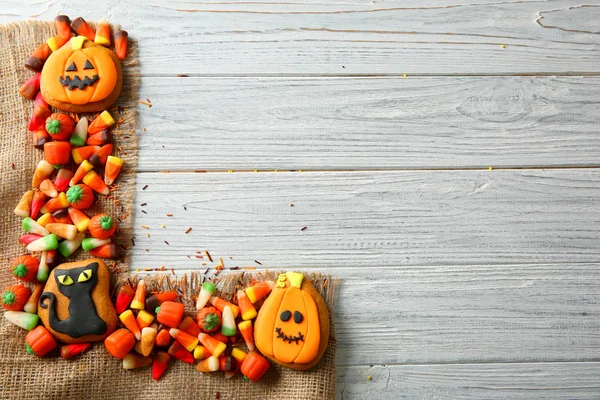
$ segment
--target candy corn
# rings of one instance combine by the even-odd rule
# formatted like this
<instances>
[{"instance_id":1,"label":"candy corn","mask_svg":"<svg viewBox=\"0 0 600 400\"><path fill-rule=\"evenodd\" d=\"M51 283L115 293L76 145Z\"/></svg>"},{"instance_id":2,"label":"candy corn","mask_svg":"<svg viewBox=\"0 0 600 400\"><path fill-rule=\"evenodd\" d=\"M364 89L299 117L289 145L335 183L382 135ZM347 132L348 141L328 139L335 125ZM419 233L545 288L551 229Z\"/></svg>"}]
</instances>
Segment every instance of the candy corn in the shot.
<instances>
[{"instance_id":1,"label":"candy corn","mask_svg":"<svg viewBox=\"0 0 600 400\"><path fill-rule=\"evenodd\" d=\"M46 42L51 50L54 52L61 48L65 43L67 43L70 38L66 38L60 35L49 38Z\"/></svg>"},{"instance_id":2,"label":"candy corn","mask_svg":"<svg viewBox=\"0 0 600 400\"><path fill-rule=\"evenodd\" d=\"M35 234L26 234L24 235L23 235L17 240L21 243L27 245L34 241L39 239L43 237L43 236Z\"/></svg>"},{"instance_id":3,"label":"candy corn","mask_svg":"<svg viewBox=\"0 0 600 400\"><path fill-rule=\"evenodd\" d=\"M222 313L222 318L221 333L226 336L234 336L237 330L236 329L235 318L233 314L232 310L230 306L225 306Z\"/></svg>"},{"instance_id":4,"label":"candy corn","mask_svg":"<svg viewBox=\"0 0 600 400\"><path fill-rule=\"evenodd\" d=\"M47 279L49 275L50 271L50 267L48 261L48 251L43 251L41 257L40 262L37 273L36 279L41 282L45 282Z\"/></svg>"},{"instance_id":5,"label":"candy corn","mask_svg":"<svg viewBox=\"0 0 600 400\"><path fill-rule=\"evenodd\" d=\"M32 186L37 189L43 180L47 179L51 175L54 170L54 166L45 160L40 160L34 172L32 182Z\"/></svg>"},{"instance_id":6,"label":"candy corn","mask_svg":"<svg viewBox=\"0 0 600 400\"><path fill-rule=\"evenodd\" d=\"M51 223L46 226L46 229L51 233L53 233L60 237L64 239L70 240L74 239L78 232L77 228L73 225L64 224L60 223Z\"/></svg>"},{"instance_id":7,"label":"candy corn","mask_svg":"<svg viewBox=\"0 0 600 400\"><path fill-rule=\"evenodd\" d=\"M70 139L70 143L75 146L85 146L88 135L87 131L88 127L88 121L86 117L81 117L77 123L75 127L72 135Z\"/></svg>"},{"instance_id":8,"label":"candy corn","mask_svg":"<svg viewBox=\"0 0 600 400\"><path fill-rule=\"evenodd\" d=\"M146 284L144 280L140 280L138 283L136 290L135 295L130 305L131 308L135 309L140 310L144 309L146 293Z\"/></svg>"},{"instance_id":9,"label":"candy corn","mask_svg":"<svg viewBox=\"0 0 600 400\"><path fill-rule=\"evenodd\" d=\"M253 335L252 321L251 320L247 320L247 321L240 322L238 325L239 330L243 337L247 346L249 351L253 351L255 348L254 340Z\"/></svg>"},{"instance_id":10,"label":"candy corn","mask_svg":"<svg viewBox=\"0 0 600 400\"><path fill-rule=\"evenodd\" d=\"M83 232L87 230L89 225L90 219L84 212L78 209L73 207L69 207L68 212L69 216L79 232Z\"/></svg>"},{"instance_id":11,"label":"candy corn","mask_svg":"<svg viewBox=\"0 0 600 400\"><path fill-rule=\"evenodd\" d=\"M38 315L26 312L18 311L6 311L4 314L6 320L17 326L30 331L36 327L39 321Z\"/></svg>"},{"instance_id":12,"label":"candy corn","mask_svg":"<svg viewBox=\"0 0 600 400\"><path fill-rule=\"evenodd\" d=\"M91 156L89 158L90 163L96 167L101 167L99 166L104 165L107 161L108 156L112 153L113 148L113 144L107 144L103 146L96 152Z\"/></svg>"},{"instance_id":13,"label":"candy corn","mask_svg":"<svg viewBox=\"0 0 600 400\"><path fill-rule=\"evenodd\" d=\"M168 350L168 353L178 359L186 363L193 364L194 362L194 358L192 354L181 345L178 341L174 341L170 346Z\"/></svg>"},{"instance_id":14,"label":"candy corn","mask_svg":"<svg viewBox=\"0 0 600 400\"><path fill-rule=\"evenodd\" d=\"M167 301L162 303L160 307L157 310L157 321L162 324L166 325L172 328L178 327L183 317L184 309L184 304L172 301Z\"/></svg>"},{"instance_id":15,"label":"candy corn","mask_svg":"<svg viewBox=\"0 0 600 400\"><path fill-rule=\"evenodd\" d=\"M96 192L102 195L107 195L111 192L108 187L101 178L94 170L90 171L84 176L83 181L86 185L93 189Z\"/></svg>"},{"instance_id":16,"label":"candy corn","mask_svg":"<svg viewBox=\"0 0 600 400\"><path fill-rule=\"evenodd\" d=\"M85 237L85 233L77 233L72 240L64 240L58 244L58 250L61 255L66 258L73 254L80 246Z\"/></svg>"},{"instance_id":17,"label":"candy corn","mask_svg":"<svg viewBox=\"0 0 600 400\"><path fill-rule=\"evenodd\" d=\"M118 58L122 60L126 58L127 51L128 33L123 30L118 30L114 33L115 41L115 51Z\"/></svg>"},{"instance_id":18,"label":"candy corn","mask_svg":"<svg viewBox=\"0 0 600 400\"><path fill-rule=\"evenodd\" d=\"M36 218L42 206L45 204L46 200L46 195L41 192L35 192L33 196L32 202L31 204L30 217L32 218Z\"/></svg>"},{"instance_id":19,"label":"candy corn","mask_svg":"<svg viewBox=\"0 0 600 400\"><path fill-rule=\"evenodd\" d=\"M97 26L94 41L96 43L107 47L111 45L110 34L110 27L107 21L100 21Z\"/></svg>"},{"instance_id":20,"label":"candy corn","mask_svg":"<svg viewBox=\"0 0 600 400\"><path fill-rule=\"evenodd\" d=\"M197 310L201 310L207 303L215 292L216 288L215 285L209 282L204 282L201 287L196 304L196 308Z\"/></svg>"},{"instance_id":21,"label":"candy corn","mask_svg":"<svg viewBox=\"0 0 600 400\"><path fill-rule=\"evenodd\" d=\"M32 136L32 143L34 148L42 150L45 144L51 140L50 135L46 131L43 125L33 131ZM37 117L32 114L32 119ZM42 116L44 119L48 116Z\"/></svg>"},{"instance_id":22,"label":"candy corn","mask_svg":"<svg viewBox=\"0 0 600 400\"><path fill-rule=\"evenodd\" d=\"M39 217L37 221L41 226L46 227L47 224L56 222L53 217L51 213L46 213Z\"/></svg>"},{"instance_id":23,"label":"candy corn","mask_svg":"<svg viewBox=\"0 0 600 400\"><path fill-rule=\"evenodd\" d=\"M57 196L58 194L58 190L54 183L49 179L46 179L40 183L39 188L42 193L43 193L47 196L53 198Z\"/></svg>"},{"instance_id":24,"label":"candy corn","mask_svg":"<svg viewBox=\"0 0 600 400\"><path fill-rule=\"evenodd\" d=\"M51 214L53 218L55 223L65 224L72 225L72 221L68 213L68 209L59 209Z\"/></svg>"},{"instance_id":25,"label":"candy corn","mask_svg":"<svg viewBox=\"0 0 600 400\"><path fill-rule=\"evenodd\" d=\"M36 314L37 312L38 305L39 299L42 293L44 288L44 284L43 283L40 283L36 284L34 289L29 299L25 305L24 307L24 311L28 313ZM38 271L39 273L39 268Z\"/></svg>"},{"instance_id":26,"label":"candy corn","mask_svg":"<svg viewBox=\"0 0 600 400\"><path fill-rule=\"evenodd\" d=\"M91 343L75 343L69 344L60 347L60 354L62 358L67 359L72 359L82 354L91 348Z\"/></svg>"},{"instance_id":27,"label":"candy corn","mask_svg":"<svg viewBox=\"0 0 600 400\"><path fill-rule=\"evenodd\" d=\"M237 360L232 356L230 355L228 356L220 356L219 359L219 369L220 371L229 372L234 372L237 370L238 366Z\"/></svg>"},{"instance_id":28,"label":"candy corn","mask_svg":"<svg viewBox=\"0 0 600 400\"><path fill-rule=\"evenodd\" d=\"M154 347L155 341L157 334L157 329L150 327L144 327L141 332L141 345L142 355L148 356Z\"/></svg>"},{"instance_id":29,"label":"candy corn","mask_svg":"<svg viewBox=\"0 0 600 400\"><path fill-rule=\"evenodd\" d=\"M213 356L217 357L223 354L226 348L226 344L212 337L205 333L201 333L197 336L199 340L202 344Z\"/></svg>"},{"instance_id":30,"label":"candy corn","mask_svg":"<svg viewBox=\"0 0 600 400\"><path fill-rule=\"evenodd\" d=\"M38 72L34 75L27 81L23 84L19 90L19 93L24 97L33 101L40 89L40 83L41 73Z\"/></svg>"},{"instance_id":31,"label":"candy corn","mask_svg":"<svg viewBox=\"0 0 600 400\"><path fill-rule=\"evenodd\" d=\"M164 347L168 346L171 342L171 337L168 329L161 329L158 333L155 344L160 347Z\"/></svg>"},{"instance_id":32,"label":"candy corn","mask_svg":"<svg viewBox=\"0 0 600 400\"><path fill-rule=\"evenodd\" d=\"M253 304L247 296L243 290L239 290L237 293L238 304L240 308L241 315L243 320L251 320L257 316L257 312Z\"/></svg>"},{"instance_id":33,"label":"candy corn","mask_svg":"<svg viewBox=\"0 0 600 400\"><path fill-rule=\"evenodd\" d=\"M61 165L69 163L70 159L71 151L71 145L69 142L57 141L47 142L44 145L44 156L46 160L51 164L56 165Z\"/></svg>"},{"instance_id":34,"label":"candy corn","mask_svg":"<svg viewBox=\"0 0 600 400\"><path fill-rule=\"evenodd\" d=\"M45 228L38 224L36 221L29 217L25 217L22 222L22 226L24 231L30 233L38 234L42 236L47 236L50 232Z\"/></svg>"},{"instance_id":35,"label":"candy corn","mask_svg":"<svg viewBox=\"0 0 600 400\"><path fill-rule=\"evenodd\" d=\"M29 217L31 209L31 205L34 193L33 189L25 192L21 198L14 211L17 216L24 217Z\"/></svg>"},{"instance_id":36,"label":"candy corn","mask_svg":"<svg viewBox=\"0 0 600 400\"><path fill-rule=\"evenodd\" d=\"M54 20L57 30L62 37L68 40L71 38L71 29L70 24L71 22L68 16L64 15L57 15Z\"/></svg>"},{"instance_id":37,"label":"candy corn","mask_svg":"<svg viewBox=\"0 0 600 400\"><path fill-rule=\"evenodd\" d=\"M58 252L55 248L54 250L48 250L47 253L47 258L46 263L47 261L48 266L52 268L58 265L60 260L59 259Z\"/></svg>"},{"instance_id":38,"label":"candy corn","mask_svg":"<svg viewBox=\"0 0 600 400\"><path fill-rule=\"evenodd\" d=\"M275 284L275 281L264 281L266 282L261 282L253 286L246 288L245 291L246 294L252 303L255 303L263 298L271 291Z\"/></svg>"},{"instance_id":39,"label":"candy corn","mask_svg":"<svg viewBox=\"0 0 600 400\"><path fill-rule=\"evenodd\" d=\"M154 316L150 313L145 310L140 310L136 318L136 321L141 330L142 329L151 325L154 320Z\"/></svg>"},{"instance_id":40,"label":"candy corn","mask_svg":"<svg viewBox=\"0 0 600 400\"><path fill-rule=\"evenodd\" d=\"M108 111L105 110L89 125L88 130L88 134L92 135L106 129L115 124L115 122L113 118Z\"/></svg>"},{"instance_id":41,"label":"candy corn","mask_svg":"<svg viewBox=\"0 0 600 400\"><path fill-rule=\"evenodd\" d=\"M228 305L230 307L233 314L233 317L236 318L239 314L239 307L221 298L216 296L212 296L210 299L211 304L220 311L223 312L224 308Z\"/></svg>"},{"instance_id":42,"label":"candy corn","mask_svg":"<svg viewBox=\"0 0 600 400\"><path fill-rule=\"evenodd\" d=\"M41 72L45 63L45 62L50 55L52 51L46 42L37 48L31 55L25 63L25 67L35 72Z\"/></svg>"},{"instance_id":43,"label":"candy corn","mask_svg":"<svg viewBox=\"0 0 600 400\"><path fill-rule=\"evenodd\" d=\"M69 183L70 186L73 186L80 182L87 174L89 172L93 170L93 165L86 160L83 160L70 180Z\"/></svg>"},{"instance_id":44,"label":"candy corn","mask_svg":"<svg viewBox=\"0 0 600 400\"><path fill-rule=\"evenodd\" d=\"M49 199L40 210L42 213L53 212L61 209L66 208L70 205L64 192L62 192L55 198Z\"/></svg>"},{"instance_id":45,"label":"candy corn","mask_svg":"<svg viewBox=\"0 0 600 400\"><path fill-rule=\"evenodd\" d=\"M96 257L108 259L117 259L120 253L119 248L115 243L109 243L94 249L89 252L91 256Z\"/></svg>"},{"instance_id":46,"label":"candy corn","mask_svg":"<svg viewBox=\"0 0 600 400\"><path fill-rule=\"evenodd\" d=\"M90 157L98 151L100 150L101 146L83 146L85 147L80 147L72 149L71 153L73 160L76 164L81 164L85 160L89 160Z\"/></svg>"},{"instance_id":47,"label":"candy corn","mask_svg":"<svg viewBox=\"0 0 600 400\"><path fill-rule=\"evenodd\" d=\"M169 353L163 351L159 351L155 356L152 367L152 380L159 380L167 369L169 362L171 357Z\"/></svg>"},{"instance_id":48,"label":"candy corn","mask_svg":"<svg viewBox=\"0 0 600 400\"><path fill-rule=\"evenodd\" d=\"M123 324L130 332L134 334L136 340L141 340L141 332L138 326L134 315L133 314L132 310L127 310L119 315L119 319Z\"/></svg>"},{"instance_id":49,"label":"candy corn","mask_svg":"<svg viewBox=\"0 0 600 400\"><path fill-rule=\"evenodd\" d=\"M219 360L216 356L212 356L208 358L203 360L199 363L196 366L196 370L199 372L205 372L203 373L218 371L219 369Z\"/></svg>"},{"instance_id":50,"label":"candy corn","mask_svg":"<svg viewBox=\"0 0 600 400\"><path fill-rule=\"evenodd\" d=\"M238 348L233 348L231 352L231 356L235 358L237 362L236 367L234 371L226 372L224 374L227 379L229 379L235 375L239 370L241 365L243 361L247 355L245 352Z\"/></svg>"},{"instance_id":51,"label":"candy corn","mask_svg":"<svg viewBox=\"0 0 600 400\"><path fill-rule=\"evenodd\" d=\"M79 35L87 37L89 40L94 41L95 37L95 32L90 26L81 16L71 22L71 28Z\"/></svg>"},{"instance_id":52,"label":"candy corn","mask_svg":"<svg viewBox=\"0 0 600 400\"><path fill-rule=\"evenodd\" d=\"M135 345L135 336L131 332L126 329L120 328L122 329L118 329L105 339L104 343L107 350L112 356L118 359L123 359Z\"/></svg>"},{"instance_id":53,"label":"candy corn","mask_svg":"<svg viewBox=\"0 0 600 400\"><path fill-rule=\"evenodd\" d=\"M86 238L85 238L82 243L82 246L83 250L88 251L109 243L112 241L109 239Z\"/></svg>"},{"instance_id":54,"label":"candy corn","mask_svg":"<svg viewBox=\"0 0 600 400\"><path fill-rule=\"evenodd\" d=\"M201 360L207 358L211 355L203 346L199 345L197 345L194 350L193 353L194 359L199 360Z\"/></svg>"},{"instance_id":55,"label":"candy corn","mask_svg":"<svg viewBox=\"0 0 600 400\"><path fill-rule=\"evenodd\" d=\"M178 328L183 331L196 338L201 331L194 319L189 316L186 316L182 321L179 326Z\"/></svg>"},{"instance_id":56,"label":"candy corn","mask_svg":"<svg viewBox=\"0 0 600 400\"><path fill-rule=\"evenodd\" d=\"M70 169L63 168L58 170L58 172L56 177L54 181L54 183L59 192L63 192L64 191L69 187L69 183L71 179L72 179L74 174ZM77 182L73 183L76 184Z\"/></svg>"},{"instance_id":57,"label":"candy corn","mask_svg":"<svg viewBox=\"0 0 600 400\"><path fill-rule=\"evenodd\" d=\"M146 367L152 364L152 358L145 356L133 354L127 354L123 359L123 369L129 370L141 368Z\"/></svg>"},{"instance_id":58,"label":"candy corn","mask_svg":"<svg viewBox=\"0 0 600 400\"><path fill-rule=\"evenodd\" d=\"M117 314L122 314L129 306L135 294L135 292L130 285L122 285L119 290L116 301L115 306Z\"/></svg>"},{"instance_id":59,"label":"candy corn","mask_svg":"<svg viewBox=\"0 0 600 400\"><path fill-rule=\"evenodd\" d=\"M120 158L108 155L105 167L105 178L104 178L106 185L112 185L116 180L121 170L124 161Z\"/></svg>"},{"instance_id":60,"label":"candy corn","mask_svg":"<svg viewBox=\"0 0 600 400\"><path fill-rule=\"evenodd\" d=\"M50 234L29 244L27 248L30 252L37 251L53 250L57 249L58 245L58 237L54 234Z\"/></svg>"},{"instance_id":61,"label":"candy corn","mask_svg":"<svg viewBox=\"0 0 600 400\"><path fill-rule=\"evenodd\" d=\"M28 130L34 132L32 131L43 130L39 133L35 132L34 137L48 137L49 141L50 137L46 131L45 126L46 119L52 115L51 110L46 106L40 105L36 105L28 123ZM34 141L34 146L36 145L36 141Z\"/></svg>"},{"instance_id":62,"label":"candy corn","mask_svg":"<svg viewBox=\"0 0 600 400\"><path fill-rule=\"evenodd\" d=\"M86 144L89 145L97 145L101 146L111 141L112 139L111 134L107 131L109 130L103 130L95 134L90 134L86 140Z\"/></svg>"},{"instance_id":63,"label":"candy corn","mask_svg":"<svg viewBox=\"0 0 600 400\"><path fill-rule=\"evenodd\" d=\"M217 332L211 333L212 337L223 343L228 343L229 339L230 338L226 336L221 333L220 330Z\"/></svg>"},{"instance_id":64,"label":"candy corn","mask_svg":"<svg viewBox=\"0 0 600 400\"><path fill-rule=\"evenodd\" d=\"M190 335L184 331L180 330L176 328L171 328L169 332L172 337L179 342L189 351L193 351L198 343L198 338Z\"/></svg>"}]
</instances>

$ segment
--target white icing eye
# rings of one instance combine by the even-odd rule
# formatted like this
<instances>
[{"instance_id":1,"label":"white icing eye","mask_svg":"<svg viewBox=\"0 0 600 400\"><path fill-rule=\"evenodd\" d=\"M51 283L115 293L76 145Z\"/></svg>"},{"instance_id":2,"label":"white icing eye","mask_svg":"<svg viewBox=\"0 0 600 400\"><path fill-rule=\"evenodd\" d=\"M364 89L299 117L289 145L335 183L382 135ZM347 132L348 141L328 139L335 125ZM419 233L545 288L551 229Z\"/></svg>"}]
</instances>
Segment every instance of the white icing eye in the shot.
<instances>
[{"instance_id":1,"label":"white icing eye","mask_svg":"<svg viewBox=\"0 0 600 400\"><path fill-rule=\"evenodd\" d=\"M66 286L71 285L74 283L73 279L68 275L59 275L58 278L58 280L61 284Z\"/></svg>"},{"instance_id":2,"label":"white icing eye","mask_svg":"<svg viewBox=\"0 0 600 400\"><path fill-rule=\"evenodd\" d=\"M88 270L85 270L80 274L78 278L78 282L84 282L89 280L92 276L92 270L90 269L86 269Z\"/></svg>"}]
</instances>

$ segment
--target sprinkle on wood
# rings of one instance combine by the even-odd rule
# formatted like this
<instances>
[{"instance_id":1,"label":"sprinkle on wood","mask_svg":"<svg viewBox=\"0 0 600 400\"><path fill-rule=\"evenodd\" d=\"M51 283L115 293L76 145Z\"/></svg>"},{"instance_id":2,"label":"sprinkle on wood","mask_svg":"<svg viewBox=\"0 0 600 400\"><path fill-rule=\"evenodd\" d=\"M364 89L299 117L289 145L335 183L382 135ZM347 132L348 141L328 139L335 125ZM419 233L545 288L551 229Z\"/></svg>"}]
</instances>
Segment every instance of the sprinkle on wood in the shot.
<instances>
[{"instance_id":1,"label":"sprinkle on wood","mask_svg":"<svg viewBox=\"0 0 600 400\"><path fill-rule=\"evenodd\" d=\"M210 262L213 262L213 260L211 256L207 250L204 250L204 252L206 256Z\"/></svg>"},{"instance_id":2,"label":"sprinkle on wood","mask_svg":"<svg viewBox=\"0 0 600 400\"><path fill-rule=\"evenodd\" d=\"M186 229L185 234L187 234L193 229L190 227Z\"/></svg>"}]
</instances>

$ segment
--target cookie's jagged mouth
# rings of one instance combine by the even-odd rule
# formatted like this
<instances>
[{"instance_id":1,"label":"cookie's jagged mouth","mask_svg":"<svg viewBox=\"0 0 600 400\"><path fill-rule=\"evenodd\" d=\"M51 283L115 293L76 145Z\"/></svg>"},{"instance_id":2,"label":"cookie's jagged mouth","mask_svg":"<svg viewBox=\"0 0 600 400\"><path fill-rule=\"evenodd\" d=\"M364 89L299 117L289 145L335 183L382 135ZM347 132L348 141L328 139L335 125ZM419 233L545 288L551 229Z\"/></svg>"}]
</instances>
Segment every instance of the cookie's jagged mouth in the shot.
<instances>
[{"instance_id":1,"label":"cookie's jagged mouth","mask_svg":"<svg viewBox=\"0 0 600 400\"><path fill-rule=\"evenodd\" d=\"M78 76L70 77L71 76L63 77L59 77L59 82L64 86L68 86L68 89L71 90L78 88L82 90L98 81L99 77L98 75L94 75L90 78L89 76L85 76L83 80Z\"/></svg>"},{"instance_id":2,"label":"cookie's jagged mouth","mask_svg":"<svg viewBox=\"0 0 600 400\"><path fill-rule=\"evenodd\" d=\"M277 327L276 326L275 331L278 335L277 334L277 338L281 338L284 342L287 341L288 343L295 342L297 345L299 341L303 342L304 340L304 336L302 333L298 332L298 336L286 335L281 328Z\"/></svg>"}]
</instances>

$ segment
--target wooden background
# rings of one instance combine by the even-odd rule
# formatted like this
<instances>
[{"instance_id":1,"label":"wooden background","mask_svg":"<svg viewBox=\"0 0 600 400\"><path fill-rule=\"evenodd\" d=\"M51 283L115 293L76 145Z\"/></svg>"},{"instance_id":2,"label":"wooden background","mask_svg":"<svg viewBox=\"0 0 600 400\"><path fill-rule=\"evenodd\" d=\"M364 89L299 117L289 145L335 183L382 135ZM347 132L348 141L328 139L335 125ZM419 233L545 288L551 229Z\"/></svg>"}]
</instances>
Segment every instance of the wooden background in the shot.
<instances>
[{"instance_id":1,"label":"wooden background","mask_svg":"<svg viewBox=\"0 0 600 400\"><path fill-rule=\"evenodd\" d=\"M215 258L222 256L226 267L298 268L335 274L343 281L333 314L339 339L337 392L340 399L409 398L443 399L600 398L600 137L600 2L563 0L531 1L475 0L293 0L282 2L251 0L160 1L109 0L100 2L24 0L1 3L0 23L31 18L50 19L60 13L122 24L139 43L143 77L140 97L152 101L152 108L140 105L139 152L133 266L143 269L164 266L178 271L201 270L215 264L196 258L196 252L207 248Z\"/></svg>"}]
</instances>

